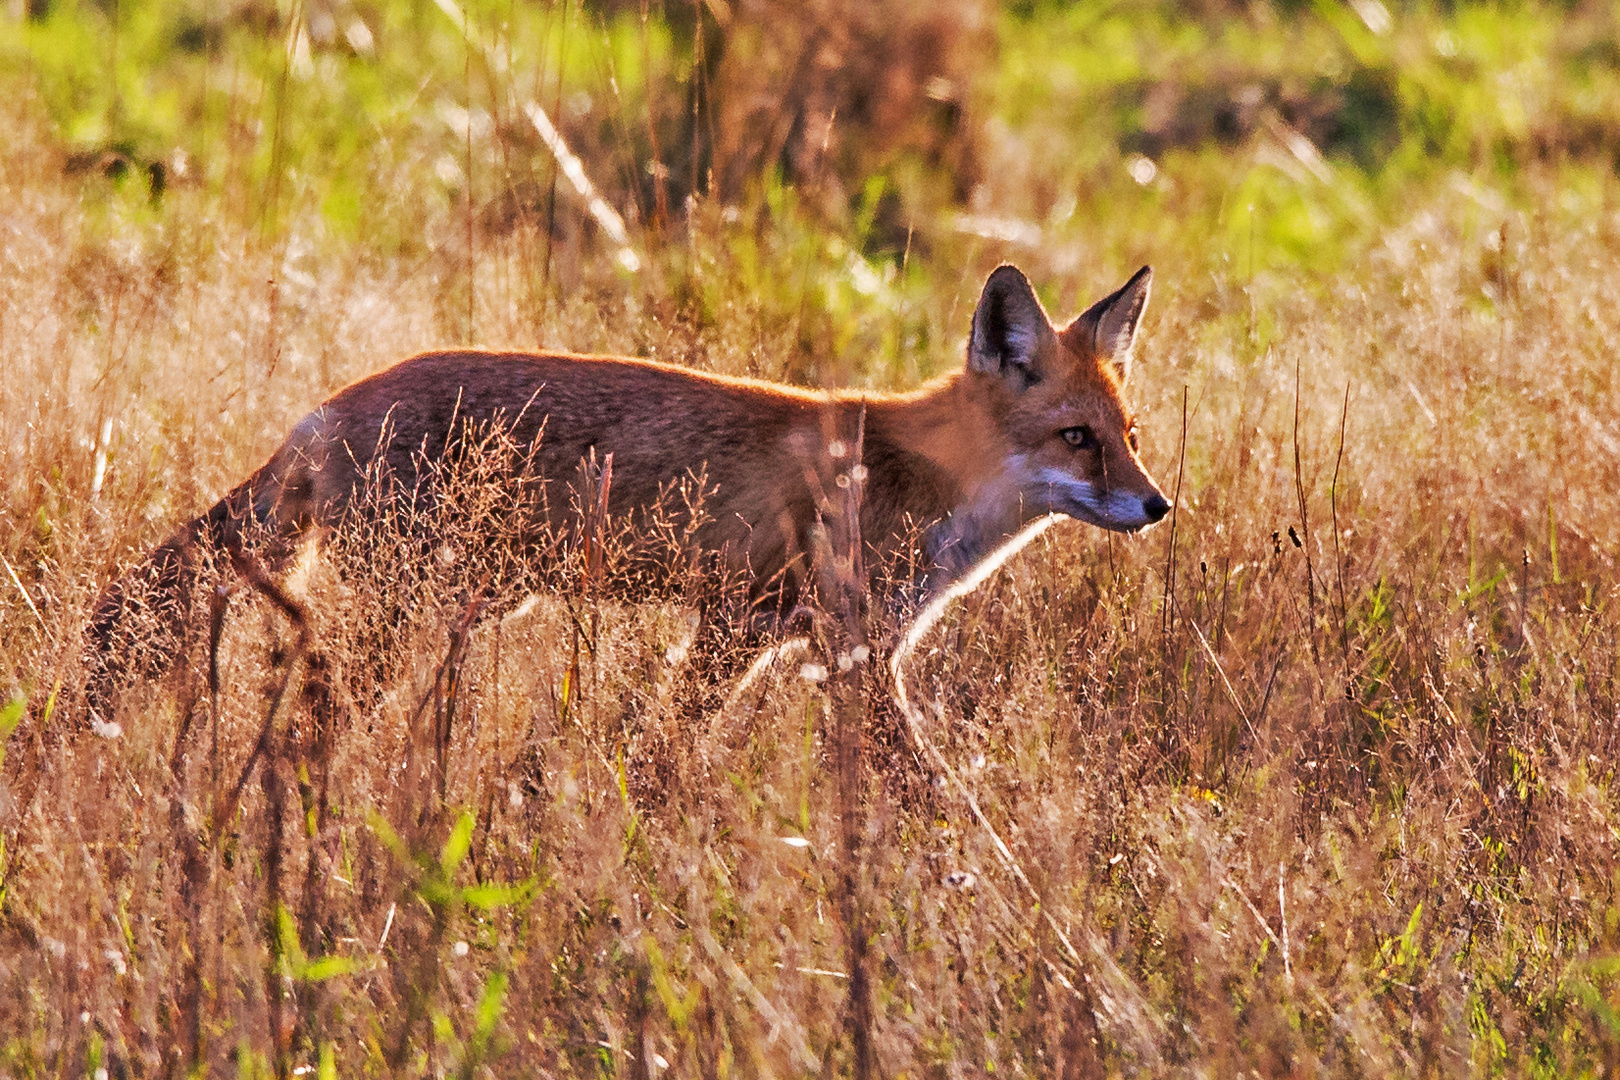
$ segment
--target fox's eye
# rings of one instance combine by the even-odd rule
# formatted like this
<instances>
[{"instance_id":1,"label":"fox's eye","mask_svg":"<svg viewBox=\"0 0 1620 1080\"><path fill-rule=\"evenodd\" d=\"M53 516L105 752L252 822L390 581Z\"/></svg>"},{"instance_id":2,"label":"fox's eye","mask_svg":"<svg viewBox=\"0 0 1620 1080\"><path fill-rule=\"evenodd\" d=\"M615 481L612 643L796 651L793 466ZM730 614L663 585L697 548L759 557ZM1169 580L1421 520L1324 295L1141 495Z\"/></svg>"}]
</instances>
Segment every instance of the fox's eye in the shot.
<instances>
[{"instance_id":1,"label":"fox's eye","mask_svg":"<svg viewBox=\"0 0 1620 1080\"><path fill-rule=\"evenodd\" d=\"M1076 449L1096 449L1099 444L1093 432L1088 426L1081 425L1062 429L1059 433L1067 444Z\"/></svg>"}]
</instances>

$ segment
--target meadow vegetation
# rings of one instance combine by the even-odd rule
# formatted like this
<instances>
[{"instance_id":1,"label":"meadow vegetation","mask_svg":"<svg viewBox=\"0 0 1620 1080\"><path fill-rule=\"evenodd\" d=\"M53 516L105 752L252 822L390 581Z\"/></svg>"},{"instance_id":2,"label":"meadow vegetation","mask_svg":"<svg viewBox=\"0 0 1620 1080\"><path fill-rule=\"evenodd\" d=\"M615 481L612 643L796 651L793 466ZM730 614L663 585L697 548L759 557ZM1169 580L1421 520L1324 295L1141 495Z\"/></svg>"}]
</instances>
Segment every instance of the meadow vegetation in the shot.
<instances>
[{"instance_id":1,"label":"meadow vegetation","mask_svg":"<svg viewBox=\"0 0 1620 1080\"><path fill-rule=\"evenodd\" d=\"M1620 434L1614 355L1620 339L1620 32L1612 5L1130 2L1115 4L710 1L700 5L304 0L200 4L12 2L0 16L0 1074L622 1076L1607 1075L1619 1064ZM1071 316L1148 261L1157 271L1133 380L1147 464L1177 504L1172 519L1135 538L1061 522L1029 543L891 665L909 612L860 602L850 578L829 577L806 641L707 634L688 598L711 586L675 566L656 601L633 602L603 585L631 543L611 521L553 561L546 589L519 558L496 445L462 463L414 528L343 527L286 575L220 566L181 672L134 687L105 718L84 710L82 633L99 589L258 465L305 411L345 383L421 349L460 343L621 353L823 386L901 388L959 365L976 291L998 261L1018 262L1056 316ZM560 139L602 200L595 211L557 164Z\"/></svg>"}]
</instances>

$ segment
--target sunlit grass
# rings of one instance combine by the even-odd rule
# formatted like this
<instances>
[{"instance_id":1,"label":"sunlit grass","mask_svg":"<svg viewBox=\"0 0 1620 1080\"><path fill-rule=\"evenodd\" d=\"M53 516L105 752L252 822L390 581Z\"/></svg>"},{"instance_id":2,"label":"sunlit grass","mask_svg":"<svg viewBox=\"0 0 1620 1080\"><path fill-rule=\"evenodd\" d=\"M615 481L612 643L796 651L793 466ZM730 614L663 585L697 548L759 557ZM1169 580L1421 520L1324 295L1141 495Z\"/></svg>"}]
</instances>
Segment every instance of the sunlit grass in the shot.
<instances>
[{"instance_id":1,"label":"sunlit grass","mask_svg":"<svg viewBox=\"0 0 1620 1080\"><path fill-rule=\"evenodd\" d=\"M1620 1046L1620 911L1615 886L1620 428L1614 418L1620 228L1606 159L1604 13L1462 7L1446 14L1397 10L1381 35L1350 8L1196 22L1167 9L1002 13L970 102L978 191L950 200L947 171L901 140L870 177L772 167L656 216L644 131L689 109L690 36L637 15L473 5L474 20L507 69L472 76L461 28L434 4L331 7L335 35L288 84L279 167L271 148L287 30L234 21L187 52L162 6L61 6L44 23L0 22L10 81L0 113L0 644L0 1064L15 1074L290 1070L469 1075L858 1074L863 1037L884 1075L1349 1074L1601 1075ZM110 719L84 715L81 634L96 595L114 575L258 465L301 415L340 386L418 350L462 341L614 352L822 386L907 387L956 365L982 278L1002 259L1026 268L1055 317L1071 316L1147 261L1157 270L1133 387L1149 470L1179 497L1175 520L1131 539L1060 523L947 613L900 672L922 726L899 715L886 665L904 613L873 610L871 669L839 677L840 622L744 675L769 639L705 640L678 587L648 603L581 589L536 593L476 466L435 532L438 547L364 528L326 537L282 578L311 634L238 573L210 668L206 602L181 671L131 689ZM1365 72L1391 79L1389 141L1290 144L1287 125L1150 147L1138 110L1155 85L1352 85ZM467 110L582 94L561 124L645 256L639 274L618 268L565 186L550 206L551 160L515 126L467 129ZM867 926L871 1019L851 1021L852 925ZM86 79L117 41L120 100ZM850 716L861 724L864 773L846 771ZM352 15L374 36L370 57L343 34ZM124 154L123 174L74 154ZM155 199L147 166L172 169Z\"/></svg>"}]
</instances>

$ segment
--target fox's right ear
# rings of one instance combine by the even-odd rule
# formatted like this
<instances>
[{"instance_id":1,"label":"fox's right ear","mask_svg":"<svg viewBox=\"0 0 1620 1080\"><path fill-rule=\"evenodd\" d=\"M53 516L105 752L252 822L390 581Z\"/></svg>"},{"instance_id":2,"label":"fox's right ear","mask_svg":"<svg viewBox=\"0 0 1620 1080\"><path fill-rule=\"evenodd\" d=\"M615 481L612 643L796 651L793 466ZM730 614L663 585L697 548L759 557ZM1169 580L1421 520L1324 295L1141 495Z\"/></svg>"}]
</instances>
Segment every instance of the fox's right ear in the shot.
<instances>
[{"instance_id":1,"label":"fox's right ear","mask_svg":"<svg viewBox=\"0 0 1620 1080\"><path fill-rule=\"evenodd\" d=\"M989 276L974 314L968 349L967 364L972 371L1009 379L1019 391L1041 381L1040 356L1043 346L1056 335L1048 318L1025 275L1012 265L1001 265Z\"/></svg>"},{"instance_id":2,"label":"fox's right ear","mask_svg":"<svg viewBox=\"0 0 1620 1080\"><path fill-rule=\"evenodd\" d=\"M1134 342L1151 289L1152 271L1150 266L1142 266L1120 290L1096 303L1062 332L1063 339L1082 354L1088 348L1105 361L1112 364L1121 386L1128 382L1131 371Z\"/></svg>"}]
</instances>

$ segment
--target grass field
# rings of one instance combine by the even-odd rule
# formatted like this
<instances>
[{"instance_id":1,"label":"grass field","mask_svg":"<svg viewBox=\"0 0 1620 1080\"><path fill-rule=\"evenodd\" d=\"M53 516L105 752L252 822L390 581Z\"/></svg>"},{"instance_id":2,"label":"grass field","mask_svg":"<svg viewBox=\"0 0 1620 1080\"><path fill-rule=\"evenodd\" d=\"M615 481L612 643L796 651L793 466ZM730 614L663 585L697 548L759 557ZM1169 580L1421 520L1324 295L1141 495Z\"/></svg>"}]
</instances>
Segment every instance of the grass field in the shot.
<instances>
[{"instance_id":1,"label":"grass field","mask_svg":"<svg viewBox=\"0 0 1620 1080\"><path fill-rule=\"evenodd\" d=\"M695 7L378 3L61 3L0 12L0 1074L616 1076L1609 1075L1620 1063L1620 695L1620 412L1614 407L1620 322L1620 66L1614 10L1596 5L1103 5L717 2ZM1022 265L1056 317L1070 317L1147 261L1157 270L1133 382L1148 467L1177 502L1174 518L1135 538L1061 522L1028 544L890 666L907 625L882 609L819 644L702 642L681 602L629 604L586 590L527 597L501 552L499 502L473 469L440 527L452 559L359 527L341 531L283 582L303 624L236 574L212 650L206 606L182 671L129 690L110 719L85 714L82 631L101 588L259 464L306 411L343 384L421 349L459 343L614 352L822 386L905 387L958 365L979 285L1001 260ZM625 229L621 242L572 186L533 118L538 106ZM872 659L839 671L841 632L870 638Z\"/></svg>"}]
</instances>

